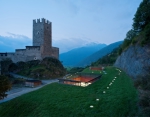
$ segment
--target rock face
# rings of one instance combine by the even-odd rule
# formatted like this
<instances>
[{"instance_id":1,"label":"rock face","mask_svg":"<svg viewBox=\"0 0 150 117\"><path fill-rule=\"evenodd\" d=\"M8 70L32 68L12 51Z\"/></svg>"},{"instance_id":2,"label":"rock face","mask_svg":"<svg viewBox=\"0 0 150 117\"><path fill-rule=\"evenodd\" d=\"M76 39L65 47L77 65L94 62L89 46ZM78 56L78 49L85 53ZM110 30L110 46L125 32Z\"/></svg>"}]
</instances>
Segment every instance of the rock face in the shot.
<instances>
[{"instance_id":1,"label":"rock face","mask_svg":"<svg viewBox=\"0 0 150 117\"><path fill-rule=\"evenodd\" d=\"M136 78L140 76L144 76L150 73L150 44L148 45L147 45L143 47L142 47L139 45L131 46L120 55L117 59L114 65L115 66L123 70L130 76L134 78Z\"/></svg>"}]
</instances>

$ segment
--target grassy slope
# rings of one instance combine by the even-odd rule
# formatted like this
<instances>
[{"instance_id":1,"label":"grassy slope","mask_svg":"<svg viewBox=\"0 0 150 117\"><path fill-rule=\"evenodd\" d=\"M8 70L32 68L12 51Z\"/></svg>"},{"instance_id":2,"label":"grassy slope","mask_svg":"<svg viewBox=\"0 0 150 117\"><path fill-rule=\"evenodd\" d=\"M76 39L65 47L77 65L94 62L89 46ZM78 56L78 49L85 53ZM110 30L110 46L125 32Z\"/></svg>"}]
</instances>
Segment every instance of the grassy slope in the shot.
<instances>
[{"instance_id":1,"label":"grassy slope","mask_svg":"<svg viewBox=\"0 0 150 117\"><path fill-rule=\"evenodd\" d=\"M0 105L0 116L4 116L3 117L7 116L11 117L12 116L35 116L35 117L39 116L43 117L44 116L57 117L61 116L65 117L72 116L92 117L109 116L115 117L128 116L134 116L137 112L136 102L137 100L137 94L135 89L130 79L125 73L121 72L121 76L118 76L118 71L111 67L106 69L106 70L108 74L103 75L101 79L98 81L87 87L81 87L66 85L55 83L46 86L36 91L23 95L8 102L1 104ZM117 78L115 82L110 87L110 89L106 89L106 88L115 76L117 76ZM94 106L94 108L90 108L90 104ZM101 99L97 102L96 100L97 98ZM104 89L106 92L104 95L103 93Z\"/></svg>"},{"instance_id":2,"label":"grassy slope","mask_svg":"<svg viewBox=\"0 0 150 117\"><path fill-rule=\"evenodd\" d=\"M98 74L103 73L101 71L97 70L90 70L90 68L87 68L83 70L82 73L89 73Z\"/></svg>"}]
</instances>

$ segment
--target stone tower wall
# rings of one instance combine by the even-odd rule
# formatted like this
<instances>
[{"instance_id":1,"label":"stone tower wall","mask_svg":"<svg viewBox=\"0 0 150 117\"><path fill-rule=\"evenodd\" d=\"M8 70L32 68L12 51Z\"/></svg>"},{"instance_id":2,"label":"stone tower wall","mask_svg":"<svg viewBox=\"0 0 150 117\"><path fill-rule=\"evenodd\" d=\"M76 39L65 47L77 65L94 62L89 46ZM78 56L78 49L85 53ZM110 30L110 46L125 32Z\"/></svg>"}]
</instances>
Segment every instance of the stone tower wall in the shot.
<instances>
[{"instance_id":1,"label":"stone tower wall","mask_svg":"<svg viewBox=\"0 0 150 117\"><path fill-rule=\"evenodd\" d=\"M51 23L52 22L48 22L50 21L44 19L43 17L41 22L40 19L37 19L37 21L35 20L33 20L33 46L40 46L44 44L45 45L49 47L52 47L52 33L51 26L52 28Z\"/></svg>"},{"instance_id":2,"label":"stone tower wall","mask_svg":"<svg viewBox=\"0 0 150 117\"><path fill-rule=\"evenodd\" d=\"M43 18L42 18L41 22L40 19L37 19L37 21L35 20L33 20L33 46L41 46L41 54L42 58L47 57L48 57L52 56L53 52L52 47L52 23L47 20Z\"/></svg>"},{"instance_id":3,"label":"stone tower wall","mask_svg":"<svg viewBox=\"0 0 150 117\"><path fill-rule=\"evenodd\" d=\"M59 59L59 48L56 47L52 47L52 56L58 59Z\"/></svg>"},{"instance_id":4,"label":"stone tower wall","mask_svg":"<svg viewBox=\"0 0 150 117\"><path fill-rule=\"evenodd\" d=\"M50 21L49 23L48 19L45 24L44 22L44 41L43 48L44 46L43 50L43 54L42 52L43 56L51 56L51 53L52 49L51 51L52 45L52 35L51 31L52 33L51 29L52 31L51 26L52 28L51 24L52 25Z\"/></svg>"},{"instance_id":5,"label":"stone tower wall","mask_svg":"<svg viewBox=\"0 0 150 117\"><path fill-rule=\"evenodd\" d=\"M44 37L44 22L40 22L40 19L37 19L37 21L35 20L33 20L33 46L41 46L43 44L44 40L43 41Z\"/></svg>"}]
</instances>

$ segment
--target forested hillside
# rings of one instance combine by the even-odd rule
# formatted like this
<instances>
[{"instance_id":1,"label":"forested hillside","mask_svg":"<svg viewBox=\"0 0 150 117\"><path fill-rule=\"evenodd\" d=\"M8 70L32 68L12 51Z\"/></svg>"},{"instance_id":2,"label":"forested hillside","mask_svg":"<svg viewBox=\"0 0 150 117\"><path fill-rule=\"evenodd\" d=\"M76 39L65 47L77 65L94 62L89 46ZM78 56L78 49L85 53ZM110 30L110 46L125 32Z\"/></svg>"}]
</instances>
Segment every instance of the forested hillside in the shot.
<instances>
[{"instance_id":1,"label":"forested hillside","mask_svg":"<svg viewBox=\"0 0 150 117\"><path fill-rule=\"evenodd\" d=\"M133 26L131 30L127 32L126 38L125 39L119 51L120 56L117 59L114 65L115 66L123 70L130 76L133 78L134 78L135 84L139 92L139 106L144 117L149 117L150 115L150 100L149 102L150 96L150 0L143 0L137 10L133 19Z\"/></svg>"}]
</instances>

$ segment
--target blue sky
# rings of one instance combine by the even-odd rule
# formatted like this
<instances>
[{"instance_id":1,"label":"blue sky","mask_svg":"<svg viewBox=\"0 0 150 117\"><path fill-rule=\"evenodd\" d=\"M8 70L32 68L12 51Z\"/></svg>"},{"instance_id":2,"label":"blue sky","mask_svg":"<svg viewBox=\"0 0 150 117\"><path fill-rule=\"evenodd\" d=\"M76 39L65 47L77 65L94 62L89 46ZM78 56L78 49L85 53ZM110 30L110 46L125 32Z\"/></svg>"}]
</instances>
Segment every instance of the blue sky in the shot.
<instances>
[{"instance_id":1,"label":"blue sky","mask_svg":"<svg viewBox=\"0 0 150 117\"><path fill-rule=\"evenodd\" d=\"M12 42L19 43L12 47L15 48L15 47L24 48L25 44L32 45L32 27L33 19L44 18L52 22L52 30L53 46L62 46L63 51L66 51L72 48L79 47L91 42L108 44L125 39L126 32L132 28L133 18L136 11L138 7L142 0L0 0L0 37L8 37L4 40L0 39L0 44L6 44L7 46L6 40L12 38ZM23 39L24 44L19 45ZM28 37L26 41L24 41L24 37ZM9 45L11 45L11 41L10 43Z\"/></svg>"}]
</instances>

